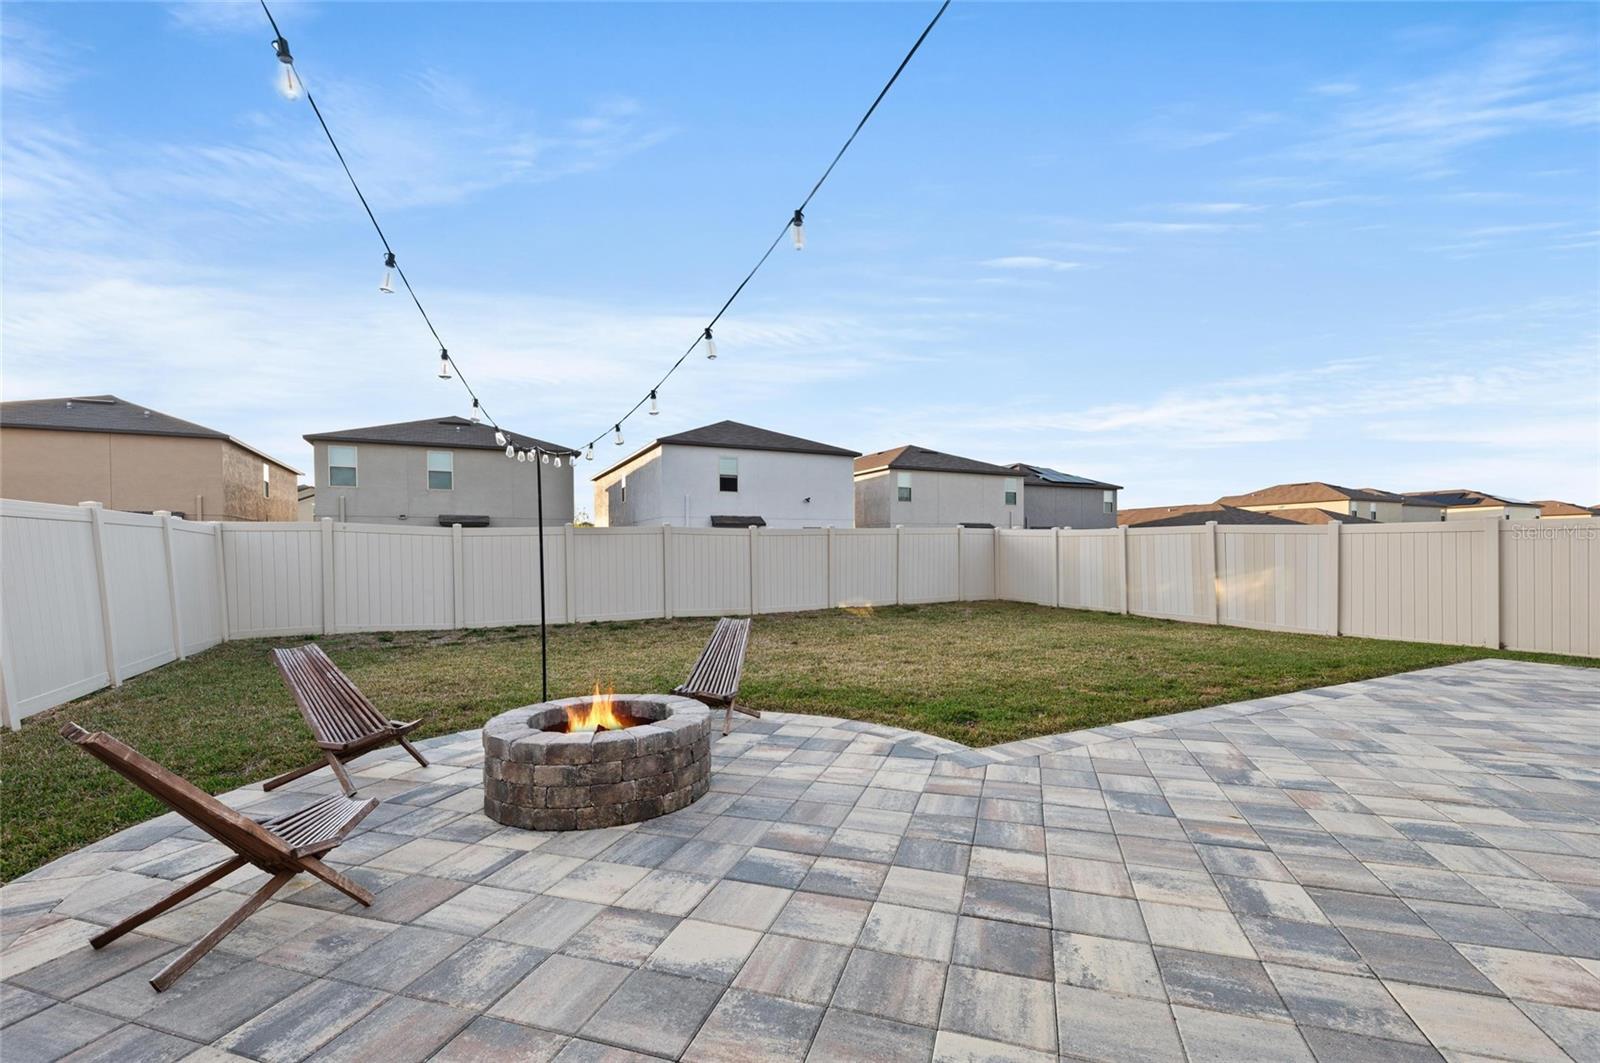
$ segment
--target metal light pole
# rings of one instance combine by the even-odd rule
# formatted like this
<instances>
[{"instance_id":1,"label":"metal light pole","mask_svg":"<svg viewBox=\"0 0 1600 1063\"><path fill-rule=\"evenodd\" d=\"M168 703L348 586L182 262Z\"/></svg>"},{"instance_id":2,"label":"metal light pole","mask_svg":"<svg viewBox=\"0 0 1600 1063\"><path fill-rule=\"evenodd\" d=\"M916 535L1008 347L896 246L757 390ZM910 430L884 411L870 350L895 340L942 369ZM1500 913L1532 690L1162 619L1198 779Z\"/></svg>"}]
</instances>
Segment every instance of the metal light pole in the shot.
<instances>
[{"instance_id":1,"label":"metal light pole","mask_svg":"<svg viewBox=\"0 0 1600 1063\"><path fill-rule=\"evenodd\" d=\"M541 657L541 702L548 702L548 677L545 574L545 530L543 516L542 469L546 454L535 447L538 537L540 645Z\"/></svg>"}]
</instances>

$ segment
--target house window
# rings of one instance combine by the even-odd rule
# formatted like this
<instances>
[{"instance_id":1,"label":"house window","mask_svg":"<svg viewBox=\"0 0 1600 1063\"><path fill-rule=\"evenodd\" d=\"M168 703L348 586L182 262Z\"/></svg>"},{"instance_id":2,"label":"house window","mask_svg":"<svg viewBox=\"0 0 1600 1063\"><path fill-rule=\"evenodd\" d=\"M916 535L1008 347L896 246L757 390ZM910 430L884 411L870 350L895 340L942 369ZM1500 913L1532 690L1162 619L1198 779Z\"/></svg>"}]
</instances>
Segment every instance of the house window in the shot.
<instances>
[{"instance_id":1,"label":"house window","mask_svg":"<svg viewBox=\"0 0 1600 1063\"><path fill-rule=\"evenodd\" d=\"M1018 493L1018 480L1015 478L1006 478L1004 486L1004 504L1008 506L1016 505Z\"/></svg>"},{"instance_id":2,"label":"house window","mask_svg":"<svg viewBox=\"0 0 1600 1063\"><path fill-rule=\"evenodd\" d=\"M1359 502L1350 502L1350 514L1353 516L1359 516Z\"/></svg>"},{"instance_id":3,"label":"house window","mask_svg":"<svg viewBox=\"0 0 1600 1063\"><path fill-rule=\"evenodd\" d=\"M332 486L357 486L357 448L353 446L329 446L328 451L329 473L328 483Z\"/></svg>"},{"instance_id":4,"label":"house window","mask_svg":"<svg viewBox=\"0 0 1600 1063\"><path fill-rule=\"evenodd\" d=\"M1376 503L1369 503L1369 517L1373 520L1377 520L1377 515L1378 511Z\"/></svg>"},{"instance_id":5,"label":"house window","mask_svg":"<svg viewBox=\"0 0 1600 1063\"><path fill-rule=\"evenodd\" d=\"M263 497L270 497L270 472L268 464L264 462L262 464L262 475Z\"/></svg>"},{"instance_id":6,"label":"house window","mask_svg":"<svg viewBox=\"0 0 1600 1063\"><path fill-rule=\"evenodd\" d=\"M620 478L619 485L619 502L625 503L627 498L627 477L625 475Z\"/></svg>"},{"instance_id":7,"label":"house window","mask_svg":"<svg viewBox=\"0 0 1600 1063\"><path fill-rule=\"evenodd\" d=\"M719 492L737 492L739 488L738 481L738 457L720 457L719 462Z\"/></svg>"},{"instance_id":8,"label":"house window","mask_svg":"<svg viewBox=\"0 0 1600 1063\"><path fill-rule=\"evenodd\" d=\"M453 451L428 451L427 456L427 473L428 489L446 491L453 490Z\"/></svg>"},{"instance_id":9,"label":"house window","mask_svg":"<svg viewBox=\"0 0 1600 1063\"><path fill-rule=\"evenodd\" d=\"M897 476L897 500L901 502L908 502L912 500L911 474L907 472L899 472Z\"/></svg>"},{"instance_id":10,"label":"house window","mask_svg":"<svg viewBox=\"0 0 1600 1063\"><path fill-rule=\"evenodd\" d=\"M1115 492L1111 490L1104 490L1102 499L1103 513L1108 514L1114 514L1116 511L1116 503Z\"/></svg>"}]
</instances>

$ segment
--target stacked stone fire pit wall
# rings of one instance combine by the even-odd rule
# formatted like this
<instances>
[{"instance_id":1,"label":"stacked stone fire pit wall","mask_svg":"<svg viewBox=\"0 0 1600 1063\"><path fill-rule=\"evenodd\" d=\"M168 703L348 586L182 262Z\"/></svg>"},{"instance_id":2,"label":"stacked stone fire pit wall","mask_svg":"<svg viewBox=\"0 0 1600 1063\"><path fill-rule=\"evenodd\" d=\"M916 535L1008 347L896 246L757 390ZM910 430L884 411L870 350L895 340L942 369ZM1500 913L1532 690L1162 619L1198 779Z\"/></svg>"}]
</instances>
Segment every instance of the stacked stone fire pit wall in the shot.
<instances>
[{"instance_id":1,"label":"stacked stone fire pit wall","mask_svg":"<svg viewBox=\"0 0 1600 1063\"><path fill-rule=\"evenodd\" d=\"M711 712L694 699L655 695L617 695L617 710L651 722L613 731L573 734L542 729L563 724L567 707L585 705L592 699L579 697L521 707L491 719L483 728L485 814L499 823L527 829L551 831L600 828L641 821L684 808L709 791Z\"/></svg>"}]
</instances>

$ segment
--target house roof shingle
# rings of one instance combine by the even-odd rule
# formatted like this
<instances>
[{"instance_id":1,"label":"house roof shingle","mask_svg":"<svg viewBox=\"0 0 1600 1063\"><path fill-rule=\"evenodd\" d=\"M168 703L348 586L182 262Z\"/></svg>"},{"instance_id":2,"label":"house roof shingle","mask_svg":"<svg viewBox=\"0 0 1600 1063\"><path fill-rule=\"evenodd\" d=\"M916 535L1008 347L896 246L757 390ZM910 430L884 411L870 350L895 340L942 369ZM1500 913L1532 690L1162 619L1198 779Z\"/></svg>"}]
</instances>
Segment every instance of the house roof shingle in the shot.
<instances>
[{"instance_id":1,"label":"house roof shingle","mask_svg":"<svg viewBox=\"0 0 1600 1063\"><path fill-rule=\"evenodd\" d=\"M1297 523L1274 513L1261 513L1216 503L1204 503L1161 507L1148 507L1120 510L1117 515L1119 524L1131 527L1174 527L1203 525L1211 521L1221 524L1288 525Z\"/></svg>"},{"instance_id":2,"label":"house roof shingle","mask_svg":"<svg viewBox=\"0 0 1600 1063\"><path fill-rule=\"evenodd\" d=\"M855 460L855 472L859 474L881 469L981 474L986 475L1017 476L1016 470L1005 467L945 453L914 445L905 445L900 447L864 455Z\"/></svg>"},{"instance_id":3,"label":"house roof shingle","mask_svg":"<svg viewBox=\"0 0 1600 1063\"><path fill-rule=\"evenodd\" d=\"M1029 487L1067 487L1121 490L1123 486L1062 472L1048 467L1020 462L1010 464L1009 469L1022 473L1025 485Z\"/></svg>"},{"instance_id":4,"label":"house roof shingle","mask_svg":"<svg viewBox=\"0 0 1600 1063\"><path fill-rule=\"evenodd\" d=\"M495 428L489 424L475 423L458 415L429 419L310 434L302 437L309 442L366 443L423 446L445 446L461 449L503 450L494 438ZM508 440L525 449L536 448L552 454L578 455L578 450L504 429Z\"/></svg>"},{"instance_id":5,"label":"house roof shingle","mask_svg":"<svg viewBox=\"0 0 1600 1063\"><path fill-rule=\"evenodd\" d=\"M1596 510L1560 500L1539 500L1528 504L1541 506L1540 517L1585 516L1595 516L1600 515Z\"/></svg>"},{"instance_id":6,"label":"house roof shingle","mask_svg":"<svg viewBox=\"0 0 1600 1063\"><path fill-rule=\"evenodd\" d=\"M1243 494L1224 496L1216 500L1218 504L1231 506L1280 505L1299 503L1309 504L1336 499L1347 501L1374 502L1406 502L1405 496L1373 488L1350 488L1319 481L1275 485Z\"/></svg>"},{"instance_id":7,"label":"house roof shingle","mask_svg":"<svg viewBox=\"0 0 1600 1063\"><path fill-rule=\"evenodd\" d=\"M854 458L859 452L730 420L722 421L659 438L607 467L590 479L597 480L642 457L664 444L713 448L789 452Z\"/></svg>"},{"instance_id":8,"label":"house roof shingle","mask_svg":"<svg viewBox=\"0 0 1600 1063\"><path fill-rule=\"evenodd\" d=\"M253 446L223 432L169 415L110 394L100 395L0 402L0 425L19 428L213 439L228 441L280 467L300 475L300 471Z\"/></svg>"},{"instance_id":9,"label":"house roof shingle","mask_svg":"<svg viewBox=\"0 0 1600 1063\"><path fill-rule=\"evenodd\" d=\"M1454 507L1513 505L1530 505L1537 504L1511 498L1468 489L1446 489L1434 491L1406 492L1403 497L1408 504L1419 504Z\"/></svg>"}]
</instances>

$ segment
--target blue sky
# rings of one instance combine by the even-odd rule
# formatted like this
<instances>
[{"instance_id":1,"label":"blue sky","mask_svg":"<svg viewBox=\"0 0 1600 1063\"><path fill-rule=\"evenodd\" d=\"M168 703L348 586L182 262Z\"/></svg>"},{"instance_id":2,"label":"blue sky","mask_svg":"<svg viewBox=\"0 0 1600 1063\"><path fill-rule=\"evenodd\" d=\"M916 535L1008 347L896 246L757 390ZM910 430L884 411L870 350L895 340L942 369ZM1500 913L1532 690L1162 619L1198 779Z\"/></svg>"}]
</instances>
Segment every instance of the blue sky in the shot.
<instances>
[{"instance_id":1,"label":"blue sky","mask_svg":"<svg viewBox=\"0 0 1600 1063\"><path fill-rule=\"evenodd\" d=\"M1125 484L1124 506L1202 501L1276 482L1314 479L1399 490L1459 487L1600 503L1600 357L1597 353L1600 9L1584 5L956 4L807 213L807 250L781 250L718 330L719 360L693 359L661 395L663 414L627 425L628 444L728 417L867 451L913 442L990 461L1034 461ZM279 4L280 24L424 302L498 421L573 446L609 426L684 348L795 206L933 10L933 5ZM434 377L438 353L403 295L380 296L381 251L305 105L277 97L269 31L251 4L4 4L4 397L110 392L222 429L309 469L304 433L468 411L463 391Z\"/></svg>"}]
</instances>

